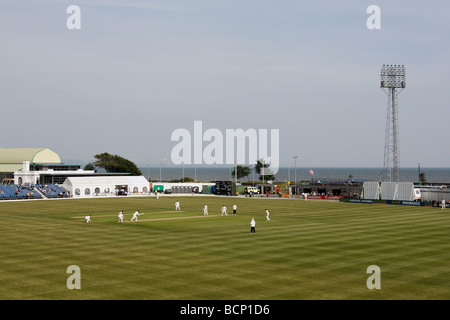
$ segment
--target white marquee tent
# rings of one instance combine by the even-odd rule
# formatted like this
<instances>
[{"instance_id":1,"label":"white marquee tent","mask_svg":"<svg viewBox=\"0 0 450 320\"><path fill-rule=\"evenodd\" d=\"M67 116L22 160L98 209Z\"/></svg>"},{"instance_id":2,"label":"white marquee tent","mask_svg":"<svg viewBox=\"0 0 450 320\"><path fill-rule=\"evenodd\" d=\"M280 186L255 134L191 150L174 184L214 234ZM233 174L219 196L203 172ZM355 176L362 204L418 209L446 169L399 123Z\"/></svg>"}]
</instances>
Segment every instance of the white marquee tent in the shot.
<instances>
[{"instance_id":1,"label":"white marquee tent","mask_svg":"<svg viewBox=\"0 0 450 320\"><path fill-rule=\"evenodd\" d=\"M148 194L149 190L149 183L144 176L99 176L97 177L68 177L64 182L62 186L67 190L75 197L89 197L101 195L115 195L119 192L122 194Z\"/></svg>"}]
</instances>

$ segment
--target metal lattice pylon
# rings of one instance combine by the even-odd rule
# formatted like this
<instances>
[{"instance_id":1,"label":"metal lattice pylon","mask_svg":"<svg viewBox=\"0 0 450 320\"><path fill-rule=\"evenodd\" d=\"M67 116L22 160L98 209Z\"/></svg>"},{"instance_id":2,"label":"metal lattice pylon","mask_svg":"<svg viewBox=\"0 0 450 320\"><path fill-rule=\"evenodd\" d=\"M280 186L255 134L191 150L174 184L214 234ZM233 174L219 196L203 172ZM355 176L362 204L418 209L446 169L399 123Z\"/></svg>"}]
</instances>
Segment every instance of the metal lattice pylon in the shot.
<instances>
[{"instance_id":1,"label":"metal lattice pylon","mask_svg":"<svg viewBox=\"0 0 450 320\"><path fill-rule=\"evenodd\" d=\"M383 65L381 76L381 87L388 96L388 100L386 120L385 145L383 170L382 172L381 181L399 182L399 137L398 114L398 95L405 87L405 70L404 66L390 65ZM401 87L401 90L396 90Z\"/></svg>"}]
</instances>

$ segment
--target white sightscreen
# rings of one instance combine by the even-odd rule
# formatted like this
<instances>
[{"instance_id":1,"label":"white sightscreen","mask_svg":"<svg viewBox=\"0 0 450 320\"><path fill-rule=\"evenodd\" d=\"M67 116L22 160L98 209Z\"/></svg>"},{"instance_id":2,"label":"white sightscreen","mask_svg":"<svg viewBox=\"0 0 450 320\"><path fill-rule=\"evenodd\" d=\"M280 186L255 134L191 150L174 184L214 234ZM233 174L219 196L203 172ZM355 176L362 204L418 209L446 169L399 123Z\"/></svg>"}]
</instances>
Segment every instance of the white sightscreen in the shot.
<instances>
[{"instance_id":1,"label":"white sightscreen","mask_svg":"<svg viewBox=\"0 0 450 320\"><path fill-rule=\"evenodd\" d=\"M382 200L398 200L397 195L397 183L395 182L382 182L381 185L381 196Z\"/></svg>"},{"instance_id":2,"label":"white sightscreen","mask_svg":"<svg viewBox=\"0 0 450 320\"><path fill-rule=\"evenodd\" d=\"M414 186L412 182L399 182L398 185L398 200L413 201L414 199Z\"/></svg>"},{"instance_id":3,"label":"white sightscreen","mask_svg":"<svg viewBox=\"0 0 450 320\"><path fill-rule=\"evenodd\" d=\"M363 185L364 199L379 199L379 194L380 190L379 189L379 183L374 181L365 181Z\"/></svg>"}]
</instances>

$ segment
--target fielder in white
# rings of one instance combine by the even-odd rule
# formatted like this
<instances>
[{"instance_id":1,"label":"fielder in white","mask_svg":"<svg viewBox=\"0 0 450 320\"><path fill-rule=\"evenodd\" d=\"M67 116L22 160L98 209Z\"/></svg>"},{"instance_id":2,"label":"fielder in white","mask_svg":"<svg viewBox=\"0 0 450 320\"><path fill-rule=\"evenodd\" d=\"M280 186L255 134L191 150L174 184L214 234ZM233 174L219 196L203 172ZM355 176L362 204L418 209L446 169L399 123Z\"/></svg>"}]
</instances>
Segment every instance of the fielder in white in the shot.
<instances>
[{"instance_id":1,"label":"fielder in white","mask_svg":"<svg viewBox=\"0 0 450 320\"><path fill-rule=\"evenodd\" d=\"M222 207L221 215L225 215L223 214L227 215L227 208L224 204Z\"/></svg>"},{"instance_id":2,"label":"fielder in white","mask_svg":"<svg viewBox=\"0 0 450 320\"><path fill-rule=\"evenodd\" d=\"M270 216L268 209L265 209L266 215L266 221L270 221L269 214Z\"/></svg>"},{"instance_id":3,"label":"fielder in white","mask_svg":"<svg viewBox=\"0 0 450 320\"><path fill-rule=\"evenodd\" d=\"M121 223L122 223L124 219L123 210L119 212L118 217L118 222Z\"/></svg>"},{"instance_id":4,"label":"fielder in white","mask_svg":"<svg viewBox=\"0 0 450 320\"><path fill-rule=\"evenodd\" d=\"M255 221L253 217L250 224L251 224L251 232L250 232L251 234L256 232L255 229L256 222Z\"/></svg>"},{"instance_id":5,"label":"fielder in white","mask_svg":"<svg viewBox=\"0 0 450 320\"><path fill-rule=\"evenodd\" d=\"M140 211L136 211L133 215L132 219L129 221L138 221L137 217L141 215L143 215L138 212Z\"/></svg>"},{"instance_id":6,"label":"fielder in white","mask_svg":"<svg viewBox=\"0 0 450 320\"><path fill-rule=\"evenodd\" d=\"M205 204L204 203L203 210L204 215L208 215L208 206Z\"/></svg>"},{"instance_id":7,"label":"fielder in white","mask_svg":"<svg viewBox=\"0 0 450 320\"><path fill-rule=\"evenodd\" d=\"M178 200L175 202L175 209L176 211L179 210L181 211L180 206L180 204Z\"/></svg>"},{"instance_id":8,"label":"fielder in white","mask_svg":"<svg viewBox=\"0 0 450 320\"><path fill-rule=\"evenodd\" d=\"M85 216L86 222L86 223L90 223L91 221L91 215L87 215L89 216Z\"/></svg>"},{"instance_id":9,"label":"fielder in white","mask_svg":"<svg viewBox=\"0 0 450 320\"><path fill-rule=\"evenodd\" d=\"M445 200L444 198L441 202L441 208L444 209L446 208L445 204Z\"/></svg>"}]
</instances>

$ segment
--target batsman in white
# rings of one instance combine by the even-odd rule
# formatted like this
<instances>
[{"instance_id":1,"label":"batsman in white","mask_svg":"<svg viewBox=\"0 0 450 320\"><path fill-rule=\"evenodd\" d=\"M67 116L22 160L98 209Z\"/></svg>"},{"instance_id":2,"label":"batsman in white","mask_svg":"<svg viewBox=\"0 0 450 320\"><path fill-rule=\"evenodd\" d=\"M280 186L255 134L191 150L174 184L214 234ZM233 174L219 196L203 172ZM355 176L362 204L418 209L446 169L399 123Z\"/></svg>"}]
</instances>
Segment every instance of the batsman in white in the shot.
<instances>
[{"instance_id":1,"label":"batsman in white","mask_svg":"<svg viewBox=\"0 0 450 320\"><path fill-rule=\"evenodd\" d=\"M227 215L227 207L224 205L222 206L221 215L225 215L223 214Z\"/></svg>"},{"instance_id":2,"label":"batsman in white","mask_svg":"<svg viewBox=\"0 0 450 320\"><path fill-rule=\"evenodd\" d=\"M118 222L121 223L122 223L124 219L123 210L119 212L118 217Z\"/></svg>"}]
</instances>

